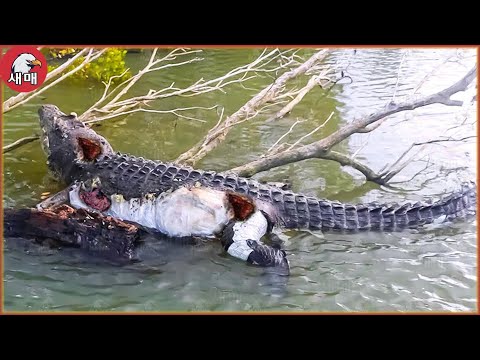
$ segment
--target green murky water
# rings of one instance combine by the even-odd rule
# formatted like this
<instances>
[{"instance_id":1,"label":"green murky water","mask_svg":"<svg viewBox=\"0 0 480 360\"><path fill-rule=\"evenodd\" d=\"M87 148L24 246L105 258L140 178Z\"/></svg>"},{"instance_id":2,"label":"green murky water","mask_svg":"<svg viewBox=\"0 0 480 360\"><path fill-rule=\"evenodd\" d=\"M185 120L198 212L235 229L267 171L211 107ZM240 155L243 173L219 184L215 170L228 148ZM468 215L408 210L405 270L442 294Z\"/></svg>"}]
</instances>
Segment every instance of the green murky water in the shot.
<instances>
[{"instance_id":1,"label":"green murky water","mask_svg":"<svg viewBox=\"0 0 480 360\"><path fill-rule=\"evenodd\" d=\"M463 222L398 233L366 233L347 235L302 231L280 231L291 265L291 277L282 281L266 276L263 271L225 255L219 243L212 242L197 246L182 246L160 243L153 247L143 263L120 267L88 261L75 252L43 250L16 240L6 239L4 249L4 304L6 310L43 311L333 311L475 311L477 302L477 262L476 221ZM461 51L467 65L443 59L456 54L455 49L361 49L354 55L351 49L337 51L327 60L333 64L349 64L347 70L353 81L338 85L328 93L316 88L287 117L265 124L266 114L231 131L225 142L196 165L205 169L224 170L254 160L288 130L296 120L307 120L296 127L289 138L290 142L320 125L333 110L334 115L327 125L310 138L314 140L333 132L344 124L380 108L394 96L398 99L411 94L427 73L437 69L418 92L425 94L444 88L462 77L476 60L474 51ZM294 190L321 197L356 203L376 200L383 202L415 201L431 197L436 198L457 189L460 181L476 179L476 142L472 139L465 142L454 142L431 145L395 179L402 182L389 189L365 182L362 174L329 161L308 160L255 175L260 180L291 181ZM273 79L265 75L241 85L236 84L225 88L225 93L213 92L197 97L173 98L155 103L153 108L165 110L182 107L219 105L216 110L190 110L183 114L205 122L181 119L172 114L138 113L105 122L95 129L107 138L116 150L155 159L172 160L193 145L217 122L221 106L225 115L231 114ZM463 137L475 134L476 109L463 109L436 105L393 116L373 133L356 135L339 145L337 150L356 157L376 170L393 161L405 151L412 142L423 142L440 136ZM4 206L13 207L31 206L39 200L42 193L59 191L62 187L49 176L40 144L36 141L4 155ZM76 85L65 83L45 92L44 96L4 115L4 145L39 131L37 111L41 104L54 103L64 111L81 113L97 100L103 91L102 85ZM261 49L231 50L208 49L202 53L203 61L150 74L137 84L132 93L139 94L175 83L179 88L201 79L211 79L252 60L260 53ZM135 72L148 61L149 52L128 54L127 63ZM414 175L428 164L428 168L418 176ZM5 98L12 94L5 90Z\"/></svg>"}]
</instances>

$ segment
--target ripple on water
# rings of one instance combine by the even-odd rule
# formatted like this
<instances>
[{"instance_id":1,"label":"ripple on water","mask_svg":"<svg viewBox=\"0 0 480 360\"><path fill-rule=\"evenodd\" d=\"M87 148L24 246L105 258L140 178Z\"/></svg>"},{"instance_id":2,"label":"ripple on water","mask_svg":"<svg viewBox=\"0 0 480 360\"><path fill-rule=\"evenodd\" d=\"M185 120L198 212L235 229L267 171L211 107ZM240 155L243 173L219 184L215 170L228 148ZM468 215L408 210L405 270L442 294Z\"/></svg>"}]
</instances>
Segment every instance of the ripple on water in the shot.
<instances>
[{"instance_id":1,"label":"ripple on water","mask_svg":"<svg viewBox=\"0 0 480 360\"><path fill-rule=\"evenodd\" d=\"M280 233L291 264L291 277L277 277L225 255L220 244L214 242L195 246L176 246L162 242L144 249L145 262L121 267L97 263L68 251L59 252L6 243L4 258L4 302L6 310L75 311L314 311L400 311L475 311L477 304L477 223L473 220L432 227L426 230L385 233L340 234L302 231L285 231ZM349 60L348 73L355 81L337 87L323 96L307 96L289 115L270 124L260 121L244 123L233 131L222 145L209 154L199 165L210 169L225 169L253 160L282 136L296 120L309 120L298 126L292 138L313 130L332 110L339 114L323 129L310 137L314 141L336 130L340 124L351 122L382 107L395 96L396 101L412 94L413 88L448 55L457 52L452 50L400 49L360 49ZM446 143L433 149L429 161L431 168L423 175L412 178L416 170L426 163L413 160L396 179L407 181L394 190L363 183L363 177L356 172L346 170L331 162L308 160L255 175L260 180L290 181L295 189L313 195L355 203L369 201L417 201L426 196L438 197L456 187L462 177L471 178L476 176L476 147L472 144ZM452 109L434 105L406 114L393 116L376 131L352 137L338 146L338 151L351 155L357 152L358 159L375 169L381 169L387 162L391 163L409 147L412 141L423 141L440 136L469 136L472 130L459 126L464 120ZM171 160L197 142L201 133L205 133L219 118L202 112L199 116L206 119L207 123L188 123L150 114L134 114L116 127L107 123L99 129L117 148L146 157ZM4 156L4 206L30 206L44 191L59 191L59 186L47 176L44 156L35 142ZM219 75L242 64L242 55L232 56L219 50L211 50L206 55L207 63L201 63L191 71L173 68L158 75L154 75L138 88L147 91L157 83L186 82L197 76L209 78L212 72ZM30 135L36 124L34 106L6 114L4 130L8 142ZM239 86L219 95L213 92L198 100L201 106L220 104L232 115L254 92ZM467 71L454 62L447 62L419 89L419 93L428 94L454 82ZM78 92L73 103L71 93L74 89L66 85L58 91L52 90L48 98L70 111L91 106L92 92ZM338 52L330 59L333 63L345 60L347 50ZM270 77L247 86L262 88L272 81ZM149 130L139 135L138 124ZM186 102L171 107L193 105Z\"/></svg>"}]
</instances>

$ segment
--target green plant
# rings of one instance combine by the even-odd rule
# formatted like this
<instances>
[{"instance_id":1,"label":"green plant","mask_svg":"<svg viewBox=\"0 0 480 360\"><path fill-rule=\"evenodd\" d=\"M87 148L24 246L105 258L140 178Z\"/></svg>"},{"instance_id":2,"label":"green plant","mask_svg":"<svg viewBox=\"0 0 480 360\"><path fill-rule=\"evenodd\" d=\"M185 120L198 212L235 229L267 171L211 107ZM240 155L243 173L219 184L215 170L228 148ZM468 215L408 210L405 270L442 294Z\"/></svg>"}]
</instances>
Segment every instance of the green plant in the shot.
<instances>
[{"instance_id":1,"label":"green plant","mask_svg":"<svg viewBox=\"0 0 480 360\"><path fill-rule=\"evenodd\" d=\"M67 48L65 49L47 49L47 54L54 58L55 59L61 59L67 55L71 55L76 53L79 50L72 48Z\"/></svg>"},{"instance_id":2,"label":"green plant","mask_svg":"<svg viewBox=\"0 0 480 360\"><path fill-rule=\"evenodd\" d=\"M115 48L109 48L97 59L87 64L75 73L70 76L68 80L75 81L84 81L89 79L91 80L103 82L108 82L111 77L117 76L119 77L113 79L112 82L121 82L131 77L131 73L127 69L125 63L125 55L127 54L127 50ZM48 54L55 59L61 59L68 55L74 55L79 49L67 48L65 49L48 49ZM66 73L72 70L79 65L85 60L85 56L81 56L65 69L63 73ZM49 72L58 67L60 64L53 64L48 66L48 70Z\"/></svg>"}]
</instances>

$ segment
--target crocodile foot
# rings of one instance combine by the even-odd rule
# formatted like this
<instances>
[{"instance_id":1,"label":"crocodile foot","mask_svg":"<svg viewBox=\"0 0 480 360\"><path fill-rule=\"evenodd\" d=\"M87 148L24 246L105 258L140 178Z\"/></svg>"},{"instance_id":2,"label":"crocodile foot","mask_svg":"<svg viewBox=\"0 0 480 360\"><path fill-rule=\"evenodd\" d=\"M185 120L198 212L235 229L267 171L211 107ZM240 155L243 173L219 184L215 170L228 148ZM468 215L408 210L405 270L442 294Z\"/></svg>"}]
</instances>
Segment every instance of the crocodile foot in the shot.
<instances>
[{"instance_id":1,"label":"crocodile foot","mask_svg":"<svg viewBox=\"0 0 480 360\"><path fill-rule=\"evenodd\" d=\"M258 265L264 267L274 267L282 272L282 274L287 275L289 274L289 263L285 251L277 248L262 244L256 241L252 240L247 240L247 244L253 251L248 255L247 262L254 265Z\"/></svg>"}]
</instances>

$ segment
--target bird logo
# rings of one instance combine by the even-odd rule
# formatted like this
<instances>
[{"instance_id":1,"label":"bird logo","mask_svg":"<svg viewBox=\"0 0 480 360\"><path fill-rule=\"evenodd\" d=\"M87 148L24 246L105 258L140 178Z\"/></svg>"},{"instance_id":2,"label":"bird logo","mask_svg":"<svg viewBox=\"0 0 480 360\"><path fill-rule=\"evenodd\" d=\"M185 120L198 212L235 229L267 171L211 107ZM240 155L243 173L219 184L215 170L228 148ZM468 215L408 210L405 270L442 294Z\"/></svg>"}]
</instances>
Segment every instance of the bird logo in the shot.
<instances>
[{"instance_id":1,"label":"bird logo","mask_svg":"<svg viewBox=\"0 0 480 360\"><path fill-rule=\"evenodd\" d=\"M12 75L16 73L21 73L23 74L28 73L36 66L42 66L42 64L40 60L36 59L36 57L30 53L22 53L16 58L12 65L11 72Z\"/></svg>"},{"instance_id":2,"label":"bird logo","mask_svg":"<svg viewBox=\"0 0 480 360\"><path fill-rule=\"evenodd\" d=\"M23 81L32 83L34 85L38 83L37 75L35 72L31 73L31 70L36 66L42 66L41 62L35 56L30 53L20 53L14 61L11 68L11 73L8 82L15 82L15 84L20 85Z\"/></svg>"},{"instance_id":3,"label":"bird logo","mask_svg":"<svg viewBox=\"0 0 480 360\"><path fill-rule=\"evenodd\" d=\"M5 82L5 84L13 90L20 92L29 92L34 90L40 86L45 81L48 69L44 55L36 48L31 46L17 46L9 49L0 60L0 76Z\"/></svg>"}]
</instances>

